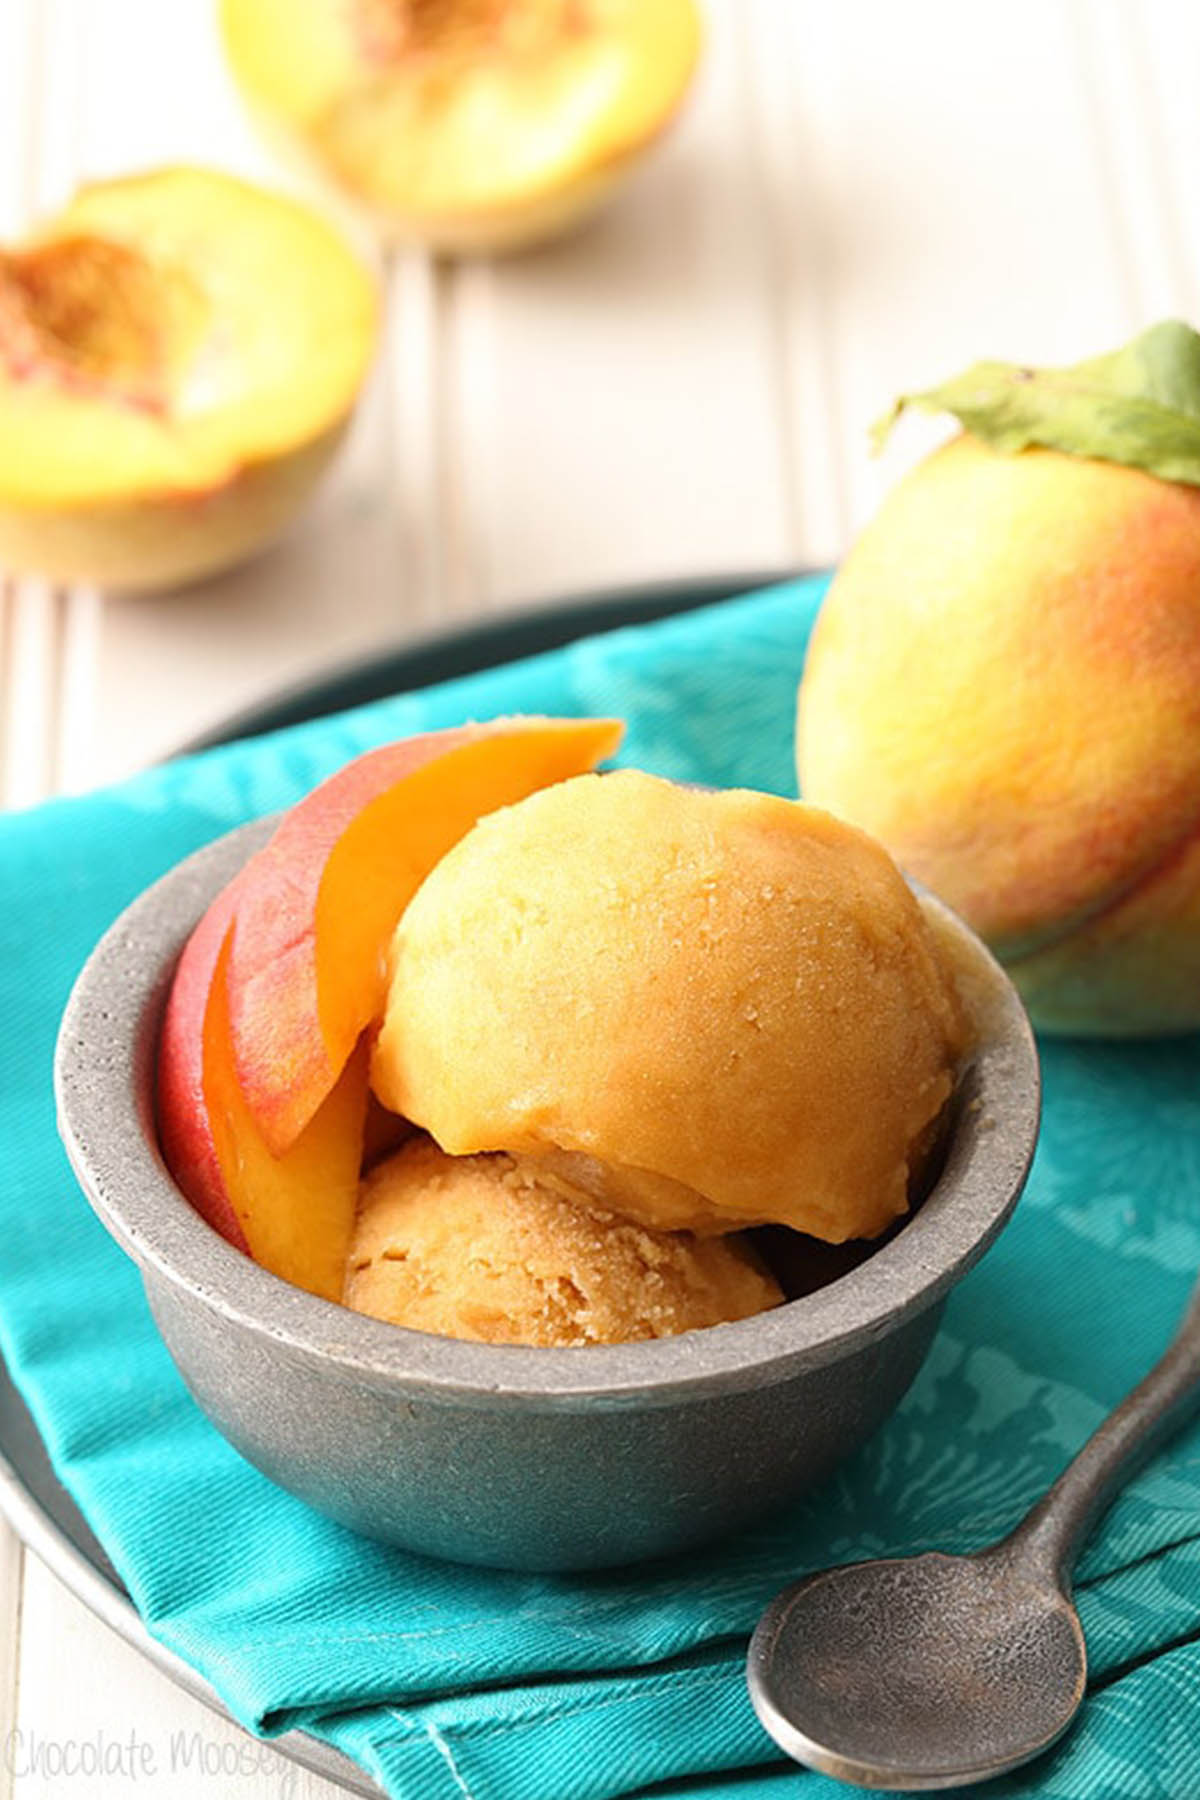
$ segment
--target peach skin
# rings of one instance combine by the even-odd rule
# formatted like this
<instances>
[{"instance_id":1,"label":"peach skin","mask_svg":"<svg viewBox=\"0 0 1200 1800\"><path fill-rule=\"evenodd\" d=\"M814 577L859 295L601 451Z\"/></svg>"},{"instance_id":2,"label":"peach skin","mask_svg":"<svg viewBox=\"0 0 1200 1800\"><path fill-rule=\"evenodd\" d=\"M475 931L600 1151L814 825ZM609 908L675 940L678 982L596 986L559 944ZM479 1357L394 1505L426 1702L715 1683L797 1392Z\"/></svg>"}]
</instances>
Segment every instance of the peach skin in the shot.
<instances>
[{"instance_id":1,"label":"peach skin","mask_svg":"<svg viewBox=\"0 0 1200 1800\"><path fill-rule=\"evenodd\" d=\"M483 814L592 767L617 747L622 727L613 721L516 718L436 732L382 748L352 761L293 808L241 876L229 958L230 1023L237 1079L251 1116L273 1154L281 1157L297 1141L330 1093L363 1030L383 1013L387 986L386 949L407 903L436 863Z\"/></svg>"},{"instance_id":2,"label":"peach skin","mask_svg":"<svg viewBox=\"0 0 1200 1800\"><path fill-rule=\"evenodd\" d=\"M184 948L169 995L158 1053L158 1122L164 1158L176 1182L201 1215L232 1244L283 1279L331 1300L340 1300L345 1260L356 1211L366 1103L366 1043L350 1060L330 1095L284 1157L273 1158L257 1130L235 1078L229 1027L228 974L230 932L241 884L235 879L209 908Z\"/></svg>"},{"instance_id":3,"label":"peach skin","mask_svg":"<svg viewBox=\"0 0 1200 1800\"><path fill-rule=\"evenodd\" d=\"M796 754L803 793L881 838L903 866L954 906L1000 954L1039 1025L1092 1035L1139 1035L1200 1027L1200 489L1117 463L1038 447L1002 454L967 433L936 452L895 488L854 546L828 594L813 636L799 698Z\"/></svg>"}]
</instances>

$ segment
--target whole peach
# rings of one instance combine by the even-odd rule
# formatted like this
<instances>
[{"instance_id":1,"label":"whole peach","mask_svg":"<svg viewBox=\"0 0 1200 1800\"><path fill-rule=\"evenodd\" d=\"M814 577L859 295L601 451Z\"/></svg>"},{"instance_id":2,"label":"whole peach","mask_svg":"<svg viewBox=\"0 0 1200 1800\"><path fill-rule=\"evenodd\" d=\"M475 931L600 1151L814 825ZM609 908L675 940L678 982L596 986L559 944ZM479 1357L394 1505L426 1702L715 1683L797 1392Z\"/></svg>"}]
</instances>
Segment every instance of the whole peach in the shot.
<instances>
[{"instance_id":1,"label":"whole peach","mask_svg":"<svg viewBox=\"0 0 1200 1800\"><path fill-rule=\"evenodd\" d=\"M895 488L855 545L830 590L813 635L799 698L797 760L803 793L879 837L908 871L946 899L984 936L1008 967L1038 1024L1053 1031L1130 1037L1200 1027L1200 490L1121 466L1039 449L1004 455L963 434L925 461Z\"/></svg>"}]
</instances>

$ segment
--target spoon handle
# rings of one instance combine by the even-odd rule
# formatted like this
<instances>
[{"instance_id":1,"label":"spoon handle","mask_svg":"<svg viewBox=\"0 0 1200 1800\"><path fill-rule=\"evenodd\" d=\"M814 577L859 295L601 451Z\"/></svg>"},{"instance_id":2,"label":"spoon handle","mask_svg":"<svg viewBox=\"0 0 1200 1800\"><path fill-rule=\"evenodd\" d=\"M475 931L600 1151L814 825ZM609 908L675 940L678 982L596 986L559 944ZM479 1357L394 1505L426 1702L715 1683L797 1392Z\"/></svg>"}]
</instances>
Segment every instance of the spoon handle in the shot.
<instances>
[{"instance_id":1,"label":"spoon handle","mask_svg":"<svg viewBox=\"0 0 1200 1800\"><path fill-rule=\"evenodd\" d=\"M1005 1554L1032 1562L1066 1589L1076 1556L1094 1525L1137 1468L1165 1443L1200 1405L1200 1283L1193 1292L1175 1336L1159 1362L1102 1423L1063 1473L999 1549Z\"/></svg>"}]
</instances>

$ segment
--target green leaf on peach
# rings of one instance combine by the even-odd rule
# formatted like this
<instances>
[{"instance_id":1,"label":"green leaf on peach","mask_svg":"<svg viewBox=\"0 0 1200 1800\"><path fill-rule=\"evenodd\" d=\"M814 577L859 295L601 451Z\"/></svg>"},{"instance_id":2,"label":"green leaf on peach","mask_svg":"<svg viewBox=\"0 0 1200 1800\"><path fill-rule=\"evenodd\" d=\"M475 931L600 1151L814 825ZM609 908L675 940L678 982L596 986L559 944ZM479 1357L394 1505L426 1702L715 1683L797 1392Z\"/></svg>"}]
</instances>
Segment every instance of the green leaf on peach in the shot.
<instances>
[{"instance_id":1,"label":"green leaf on peach","mask_svg":"<svg viewBox=\"0 0 1200 1800\"><path fill-rule=\"evenodd\" d=\"M998 452L1011 454L1036 446L1137 468L1166 480L1200 486L1200 334L1181 321L1166 320L1142 332L1121 349L1062 368L1042 368L992 361L981 362L941 385L900 397L872 432L873 444L880 449L900 415L909 407L953 414L967 431Z\"/></svg>"}]
</instances>

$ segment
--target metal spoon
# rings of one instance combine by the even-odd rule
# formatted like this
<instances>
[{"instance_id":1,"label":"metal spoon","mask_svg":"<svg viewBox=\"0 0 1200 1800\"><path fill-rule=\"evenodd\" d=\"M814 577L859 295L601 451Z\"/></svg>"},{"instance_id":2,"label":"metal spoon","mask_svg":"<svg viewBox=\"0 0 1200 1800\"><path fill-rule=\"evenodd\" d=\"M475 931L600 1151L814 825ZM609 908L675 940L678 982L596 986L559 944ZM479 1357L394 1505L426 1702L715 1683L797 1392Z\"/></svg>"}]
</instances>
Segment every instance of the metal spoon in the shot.
<instances>
[{"instance_id":1,"label":"metal spoon","mask_svg":"<svg viewBox=\"0 0 1200 1800\"><path fill-rule=\"evenodd\" d=\"M859 1787L908 1791L946 1788L999 1776L1046 1750L1068 1728L1084 1697L1087 1664L1083 1632L1071 1595L1071 1570L1087 1534L1136 1468L1177 1430L1200 1402L1200 1286L1165 1356L1099 1428L1026 1519L1002 1542L969 1556L931 1554L853 1564L809 1576L780 1593L767 1607L751 1640L747 1671L751 1699L763 1725L789 1757Z\"/></svg>"}]
</instances>

